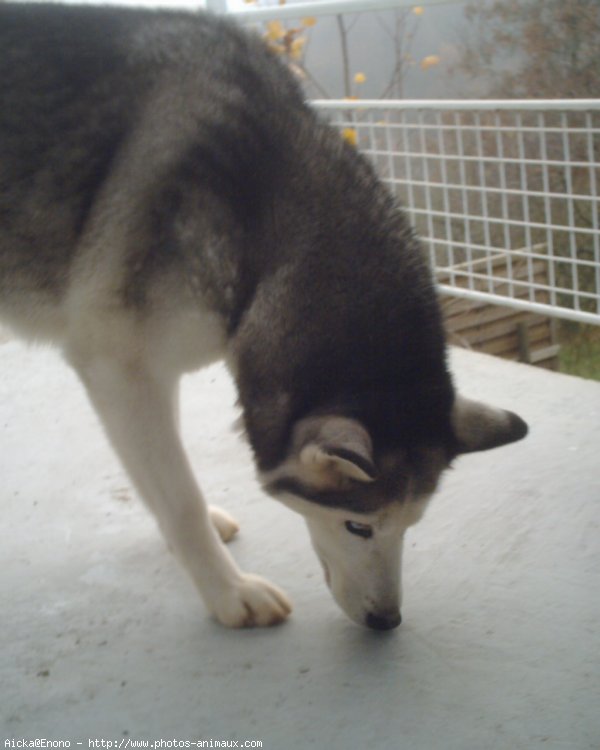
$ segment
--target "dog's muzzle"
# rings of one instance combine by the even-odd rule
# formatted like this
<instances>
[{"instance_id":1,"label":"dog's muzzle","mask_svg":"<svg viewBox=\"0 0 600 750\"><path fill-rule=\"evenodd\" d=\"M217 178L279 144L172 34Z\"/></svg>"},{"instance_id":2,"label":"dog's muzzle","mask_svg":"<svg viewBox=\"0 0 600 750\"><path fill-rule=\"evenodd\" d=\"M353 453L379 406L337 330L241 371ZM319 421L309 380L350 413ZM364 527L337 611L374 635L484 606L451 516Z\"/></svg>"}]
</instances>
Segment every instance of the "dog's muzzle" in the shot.
<instances>
[{"instance_id":1,"label":"dog's muzzle","mask_svg":"<svg viewBox=\"0 0 600 750\"><path fill-rule=\"evenodd\" d=\"M393 612L377 613L369 612L366 617L365 622L368 627L377 630L389 630L398 627L401 623L402 619L399 611L391 611Z\"/></svg>"}]
</instances>

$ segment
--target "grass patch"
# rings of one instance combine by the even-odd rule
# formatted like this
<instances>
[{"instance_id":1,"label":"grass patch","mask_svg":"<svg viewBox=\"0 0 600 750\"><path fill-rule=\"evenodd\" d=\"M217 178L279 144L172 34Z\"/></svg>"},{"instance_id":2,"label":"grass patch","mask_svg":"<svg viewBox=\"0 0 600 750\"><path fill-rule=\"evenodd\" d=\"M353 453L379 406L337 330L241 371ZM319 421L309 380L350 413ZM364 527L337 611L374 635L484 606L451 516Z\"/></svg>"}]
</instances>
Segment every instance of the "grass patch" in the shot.
<instances>
[{"instance_id":1,"label":"grass patch","mask_svg":"<svg viewBox=\"0 0 600 750\"><path fill-rule=\"evenodd\" d=\"M559 357L559 368L562 372L600 381L600 327L567 323L563 323L560 328L559 338L561 347Z\"/></svg>"}]
</instances>

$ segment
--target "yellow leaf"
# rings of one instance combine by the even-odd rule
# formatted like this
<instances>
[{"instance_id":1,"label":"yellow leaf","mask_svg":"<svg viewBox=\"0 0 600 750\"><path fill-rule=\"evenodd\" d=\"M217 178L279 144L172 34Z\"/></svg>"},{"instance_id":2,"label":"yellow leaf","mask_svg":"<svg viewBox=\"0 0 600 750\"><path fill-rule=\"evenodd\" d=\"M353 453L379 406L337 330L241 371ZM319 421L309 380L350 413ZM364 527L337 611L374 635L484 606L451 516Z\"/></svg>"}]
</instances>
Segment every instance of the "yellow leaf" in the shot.
<instances>
[{"instance_id":1,"label":"yellow leaf","mask_svg":"<svg viewBox=\"0 0 600 750\"><path fill-rule=\"evenodd\" d=\"M315 17L307 17L303 19L302 18L302 22L303 26L307 27L311 27L315 25L316 25L317 21Z\"/></svg>"},{"instance_id":2,"label":"yellow leaf","mask_svg":"<svg viewBox=\"0 0 600 750\"><path fill-rule=\"evenodd\" d=\"M437 66L440 62L440 57L437 55L428 55L421 61L420 66L423 70L427 70L431 67Z\"/></svg>"},{"instance_id":3,"label":"yellow leaf","mask_svg":"<svg viewBox=\"0 0 600 750\"><path fill-rule=\"evenodd\" d=\"M302 52L306 39L301 37L296 39L291 43L291 47L290 51L293 59L298 60L301 58Z\"/></svg>"},{"instance_id":4,"label":"yellow leaf","mask_svg":"<svg viewBox=\"0 0 600 750\"><path fill-rule=\"evenodd\" d=\"M364 83L366 80L366 76L364 73L358 72L360 73L355 74L354 79L355 83L360 84Z\"/></svg>"},{"instance_id":5,"label":"yellow leaf","mask_svg":"<svg viewBox=\"0 0 600 750\"><path fill-rule=\"evenodd\" d=\"M283 38L286 33L285 29L280 21L275 20L267 23L267 27L266 38L272 41L276 41Z\"/></svg>"},{"instance_id":6,"label":"yellow leaf","mask_svg":"<svg viewBox=\"0 0 600 750\"><path fill-rule=\"evenodd\" d=\"M357 146L358 140L358 136L356 130L352 128L344 128L342 131L342 137L349 143L354 146Z\"/></svg>"},{"instance_id":7,"label":"yellow leaf","mask_svg":"<svg viewBox=\"0 0 600 750\"><path fill-rule=\"evenodd\" d=\"M424 8L421 6L414 6L413 9L412 8L414 14L418 16L422 15L424 12Z\"/></svg>"}]
</instances>

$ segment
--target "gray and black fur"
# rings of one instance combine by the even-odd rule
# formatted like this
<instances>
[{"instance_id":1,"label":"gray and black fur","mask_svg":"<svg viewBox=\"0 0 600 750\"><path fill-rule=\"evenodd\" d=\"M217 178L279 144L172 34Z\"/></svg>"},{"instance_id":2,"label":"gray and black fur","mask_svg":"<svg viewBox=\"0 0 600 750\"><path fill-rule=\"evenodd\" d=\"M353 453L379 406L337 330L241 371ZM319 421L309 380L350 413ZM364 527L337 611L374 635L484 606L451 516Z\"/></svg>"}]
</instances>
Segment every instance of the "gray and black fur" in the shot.
<instances>
[{"instance_id":1,"label":"gray and black fur","mask_svg":"<svg viewBox=\"0 0 600 750\"><path fill-rule=\"evenodd\" d=\"M247 434L267 488L299 488L307 501L367 514L403 497L408 486L418 498L431 491L442 468L459 452L493 447L522 437L527 429L519 417L458 405L446 364L443 325L431 274L420 246L401 209L365 159L308 106L292 73L259 39L227 21L207 14L0 2L0 315L32 336L57 342L77 369L115 445L175 549L184 536L188 547L179 550L211 609L226 624L279 621L287 605L264 606L263 589L246 580L202 530L207 552L200 555L181 522L197 513L201 498L181 451L173 414L177 379L189 362L169 362L177 348L155 342L157 332L178 338L165 321L216 316L225 341L224 352L236 379ZM181 514L165 510L170 499L157 463L173 456L162 472L180 483ZM147 435L169 434L171 452L153 446ZM217 596L214 580L225 575L224 594ZM237 597L242 587L251 590L240 609ZM313 456L314 466L302 467L299 456ZM161 365L154 368L149 354L160 351Z\"/></svg>"},{"instance_id":2,"label":"gray and black fur","mask_svg":"<svg viewBox=\"0 0 600 750\"><path fill-rule=\"evenodd\" d=\"M261 468L271 468L282 456L291 423L308 412L331 408L361 418L381 444L436 439L453 451L449 417L453 394L445 363L442 324L429 269L407 220L364 158L310 110L290 73L260 41L215 17L165 12L9 4L0 5L0 293L18 300L31 292L51 297L62 295L96 199L142 121L153 116L163 127L162 139L177 139L170 159L148 152L152 175L138 190L144 192L144 215L131 215L132 241L126 252L131 271L124 287L113 291L133 307L144 307L148 284L167 264L179 266L182 284L191 283L223 315L238 363L238 383L249 436Z\"/></svg>"}]
</instances>

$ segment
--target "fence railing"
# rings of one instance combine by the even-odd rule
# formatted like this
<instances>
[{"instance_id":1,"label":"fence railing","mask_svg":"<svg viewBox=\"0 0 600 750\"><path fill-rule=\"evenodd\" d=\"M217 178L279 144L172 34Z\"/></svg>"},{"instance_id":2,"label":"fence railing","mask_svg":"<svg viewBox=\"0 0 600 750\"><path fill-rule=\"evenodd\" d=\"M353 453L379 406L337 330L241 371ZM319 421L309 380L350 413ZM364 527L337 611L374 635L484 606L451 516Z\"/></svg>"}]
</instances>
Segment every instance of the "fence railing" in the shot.
<instances>
[{"instance_id":1,"label":"fence railing","mask_svg":"<svg viewBox=\"0 0 600 750\"><path fill-rule=\"evenodd\" d=\"M406 7L414 7L416 0L308 0L308 2L290 2L282 3L278 0L273 0L260 6L251 4L240 10L232 10L225 7L221 9L218 0L206 0L207 6L216 10L224 10L228 15L237 19L242 22L272 19L297 19L307 15L316 16L321 16L350 13L359 13ZM435 6L455 4L457 0L422 0L421 5L426 6Z\"/></svg>"},{"instance_id":2,"label":"fence railing","mask_svg":"<svg viewBox=\"0 0 600 750\"><path fill-rule=\"evenodd\" d=\"M384 180L403 203L428 250L443 294L503 305L565 319L600 325L600 100L502 101L342 101L316 101L313 105L349 136L373 162Z\"/></svg>"}]
</instances>

